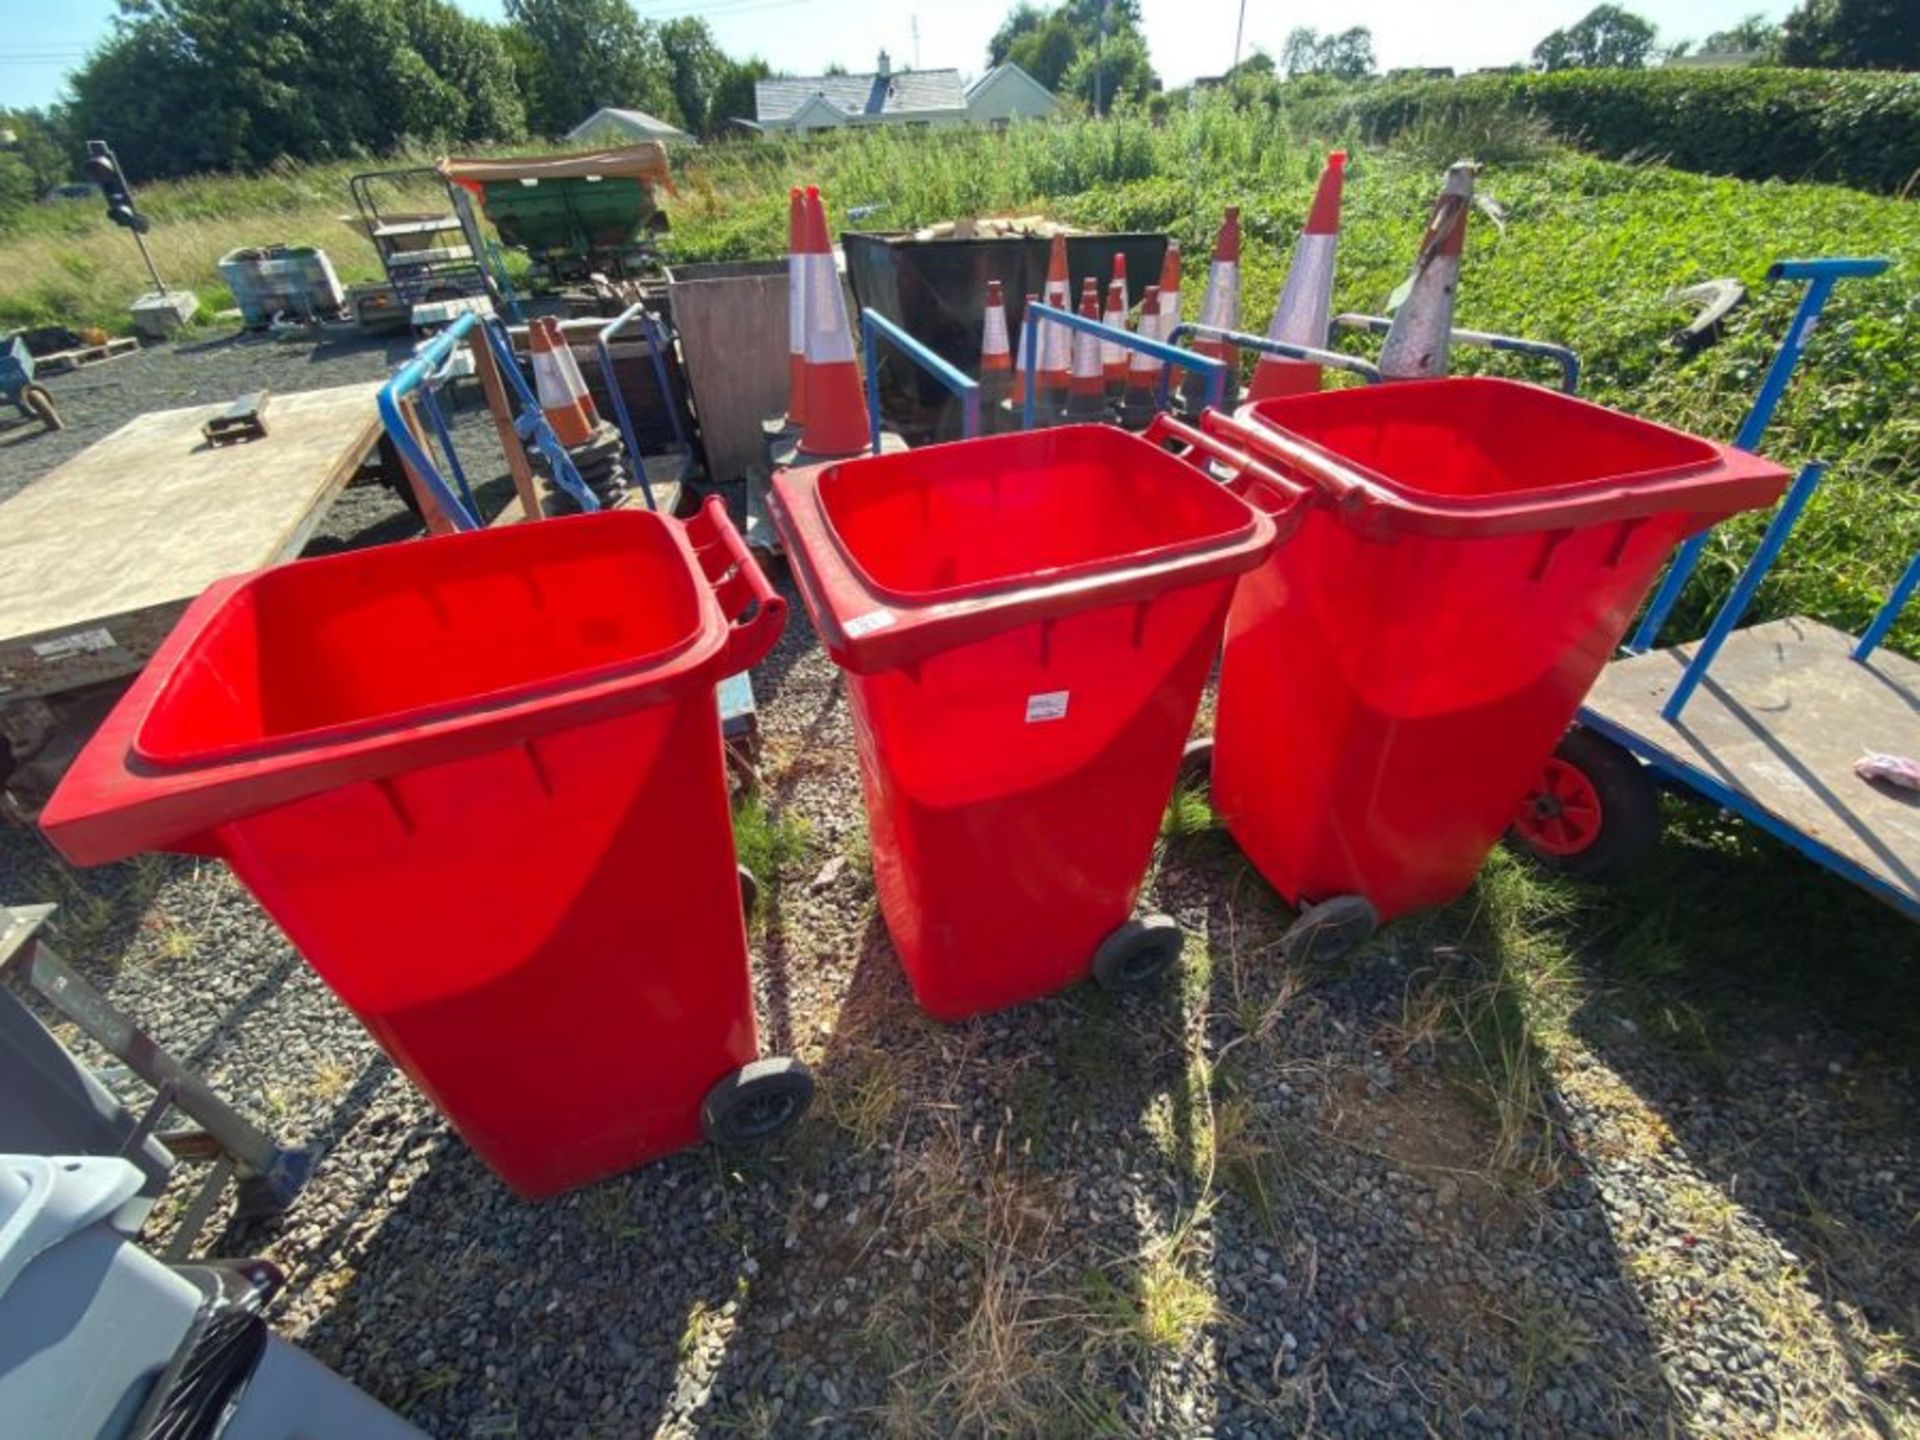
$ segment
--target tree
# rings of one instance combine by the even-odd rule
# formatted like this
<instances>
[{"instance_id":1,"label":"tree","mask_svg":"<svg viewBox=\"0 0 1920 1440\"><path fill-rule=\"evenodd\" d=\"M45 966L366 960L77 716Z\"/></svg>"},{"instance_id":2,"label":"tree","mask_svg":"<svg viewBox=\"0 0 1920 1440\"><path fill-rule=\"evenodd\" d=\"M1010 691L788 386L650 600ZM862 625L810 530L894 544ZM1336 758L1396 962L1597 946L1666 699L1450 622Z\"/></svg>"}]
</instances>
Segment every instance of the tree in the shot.
<instances>
[{"instance_id":1,"label":"tree","mask_svg":"<svg viewBox=\"0 0 1920 1440\"><path fill-rule=\"evenodd\" d=\"M1570 27L1553 31L1534 48L1533 59L1536 66L1549 71L1577 68L1644 68L1653 50L1657 29L1649 22L1617 5L1602 3Z\"/></svg>"},{"instance_id":2,"label":"tree","mask_svg":"<svg viewBox=\"0 0 1920 1440\"><path fill-rule=\"evenodd\" d=\"M1157 88L1157 78L1152 68L1144 40L1131 28L1107 37L1104 43L1082 48L1062 78L1061 91L1083 101L1099 114L1109 114L1117 101L1142 101Z\"/></svg>"},{"instance_id":3,"label":"tree","mask_svg":"<svg viewBox=\"0 0 1920 1440\"><path fill-rule=\"evenodd\" d=\"M1697 53L1704 55L1753 55L1764 58L1772 56L1778 47L1781 36L1781 27L1767 20L1763 14L1755 12L1728 29L1711 33L1699 44Z\"/></svg>"},{"instance_id":4,"label":"tree","mask_svg":"<svg viewBox=\"0 0 1920 1440\"><path fill-rule=\"evenodd\" d=\"M1913 0L1804 0L1801 7L1788 15L1781 29L1778 59L1787 66L1853 69L1920 70L1920 6Z\"/></svg>"},{"instance_id":5,"label":"tree","mask_svg":"<svg viewBox=\"0 0 1920 1440\"><path fill-rule=\"evenodd\" d=\"M1325 75L1344 80L1360 79L1374 71L1375 61L1371 31L1360 25L1338 33L1322 33L1305 26L1291 30L1283 44L1280 65L1290 77L1305 75Z\"/></svg>"},{"instance_id":6,"label":"tree","mask_svg":"<svg viewBox=\"0 0 1920 1440\"><path fill-rule=\"evenodd\" d=\"M551 136L564 133L599 108L609 106L639 109L677 122L682 118L672 89L670 68L657 29L641 21L625 0L505 0L509 23L524 32L526 43L519 48L526 67L519 76L529 124L537 132Z\"/></svg>"},{"instance_id":7,"label":"tree","mask_svg":"<svg viewBox=\"0 0 1920 1440\"><path fill-rule=\"evenodd\" d=\"M461 14L443 0L124 0L114 30L71 80L66 122L75 139L107 138L134 179L212 169L259 168L282 156L309 159L391 150L403 141L512 139L523 125L508 59L492 29Z\"/></svg>"},{"instance_id":8,"label":"tree","mask_svg":"<svg viewBox=\"0 0 1920 1440\"><path fill-rule=\"evenodd\" d=\"M1007 16L989 41L988 56L990 67L1008 62L1014 43L1024 36L1040 29L1046 24L1048 15L1028 0L1022 0Z\"/></svg>"},{"instance_id":9,"label":"tree","mask_svg":"<svg viewBox=\"0 0 1920 1440\"><path fill-rule=\"evenodd\" d=\"M743 62L730 62L709 101L708 116L710 133L717 133L732 119L753 119L756 114L755 81L772 78L773 72L764 60L755 57Z\"/></svg>"},{"instance_id":10,"label":"tree","mask_svg":"<svg viewBox=\"0 0 1920 1440\"><path fill-rule=\"evenodd\" d=\"M1056 12L1037 29L1027 31L1014 40L1007 57L1032 75L1039 83L1050 90L1060 90L1065 76L1082 49L1082 41L1063 12Z\"/></svg>"},{"instance_id":11,"label":"tree","mask_svg":"<svg viewBox=\"0 0 1920 1440\"><path fill-rule=\"evenodd\" d=\"M706 22L693 16L666 21L660 28L660 39L669 69L669 85L687 130L705 136L727 117L711 115L713 97L726 78L732 63L718 47Z\"/></svg>"}]
</instances>

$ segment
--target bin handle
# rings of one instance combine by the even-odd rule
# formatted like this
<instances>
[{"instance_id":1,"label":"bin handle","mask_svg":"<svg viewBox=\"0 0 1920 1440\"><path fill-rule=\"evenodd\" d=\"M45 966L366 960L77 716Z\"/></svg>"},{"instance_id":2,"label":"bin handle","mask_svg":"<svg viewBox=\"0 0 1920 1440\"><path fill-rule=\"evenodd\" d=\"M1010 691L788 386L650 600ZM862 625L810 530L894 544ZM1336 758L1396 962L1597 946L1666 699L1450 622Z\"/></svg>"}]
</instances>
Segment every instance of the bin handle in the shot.
<instances>
[{"instance_id":1,"label":"bin handle","mask_svg":"<svg viewBox=\"0 0 1920 1440\"><path fill-rule=\"evenodd\" d=\"M1226 437L1252 451L1263 459L1282 465L1337 501L1347 503L1376 499L1375 493L1344 467L1281 432L1264 425L1251 424L1210 409L1200 416L1200 426L1209 433Z\"/></svg>"},{"instance_id":2,"label":"bin handle","mask_svg":"<svg viewBox=\"0 0 1920 1440\"><path fill-rule=\"evenodd\" d=\"M784 629L787 602L767 578L717 496L711 496L686 526L704 573L730 625L723 674L730 676L750 669L766 657ZM751 605L753 614L741 620Z\"/></svg>"},{"instance_id":3,"label":"bin handle","mask_svg":"<svg viewBox=\"0 0 1920 1440\"><path fill-rule=\"evenodd\" d=\"M1314 490L1249 456L1244 450L1225 445L1218 439L1162 411L1156 414L1142 434L1143 439L1158 445L1170 439L1202 453L1233 471L1226 484L1239 493L1248 479L1258 480L1286 497L1289 502L1272 516L1278 521L1299 514L1313 497Z\"/></svg>"}]
</instances>

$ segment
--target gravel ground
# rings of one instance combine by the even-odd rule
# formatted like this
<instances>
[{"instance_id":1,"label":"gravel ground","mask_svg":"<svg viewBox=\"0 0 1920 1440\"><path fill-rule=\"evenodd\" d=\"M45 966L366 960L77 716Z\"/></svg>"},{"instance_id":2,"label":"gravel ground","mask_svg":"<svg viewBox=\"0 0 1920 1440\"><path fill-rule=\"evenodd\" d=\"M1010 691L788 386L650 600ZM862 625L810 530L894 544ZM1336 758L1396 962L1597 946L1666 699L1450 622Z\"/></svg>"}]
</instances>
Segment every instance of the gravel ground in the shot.
<instances>
[{"instance_id":1,"label":"gravel ground","mask_svg":"<svg viewBox=\"0 0 1920 1440\"><path fill-rule=\"evenodd\" d=\"M1216 830L1168 835L1146 898L1191 936L1179 981L1118 1002L1088 987L959 1026L937 1026L914 1009L875 911L845 692L795 604L787 635L756 677L764 731L763 792L789 850L766 886L753 944L764 1047L812 1064L822 1088L811 1116L779 1145L744 1160L699 1148L546 1204L516 1202L390 1066L219 864L169 856L77 874L19 829L0 834L0 899L60 901L64 950L274 1134L319 1150L314 1180L282 1221L227 1228L218 1248L267 1254L290 1273L277 1326L436 1436L781 1435L1879 1435L1920 1433L1912 1351L1920 1326L1914 1076L1821 1018L1756 1013L1740 1053L1716 1076L1649 1041L1596 983L1543 1055L1539 1123L1522 1126L1462 1070L1438 982L1501 964L1479 916L1490 891L1429 922L1395 927L1358 959L1314 973L1282 966L1271 951L1288 915ZM284 347L215 346L118 362L119 408L223 397L248 384L334 383L381 372L378 351L314 361ZM0 434L0 493L77 443ZM333 542L403 525L377 490L327 527Z\"/></svg>"}]
</instances>

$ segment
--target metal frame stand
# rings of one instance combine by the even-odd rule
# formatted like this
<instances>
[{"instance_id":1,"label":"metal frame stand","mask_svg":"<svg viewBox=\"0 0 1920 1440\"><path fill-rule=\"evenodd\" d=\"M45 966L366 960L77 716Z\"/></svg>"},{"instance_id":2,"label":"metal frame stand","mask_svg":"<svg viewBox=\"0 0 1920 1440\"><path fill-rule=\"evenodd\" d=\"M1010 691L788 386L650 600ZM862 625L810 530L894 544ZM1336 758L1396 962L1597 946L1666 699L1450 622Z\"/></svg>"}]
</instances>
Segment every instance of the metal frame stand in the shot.
<instances>
[{"instance_id":1,"label":"metal frame stand","mask_svg":"<svg viewBox=\"0 0 1920 1440\"><path fill-rule=\"evenodd\" d=\"M39 932L56 909L55 905L0 906L0 975L33 992L155 1090L155 1096L122 1148L131 1153L154 1134L177 1158L212 1161L212 1171L190 1203L169 1249L169 1258L183 1258L204 1226L229 1178L236 1181L236 1212L247 1219L287 1211L309 1178L315 1158L310 1150L281 1147L217 1095L200 1076L175 1058L60 956ZM168 1113L176 1108L199 1126L198 1131L166 1132L158 1128Z\"/></svg>"}]
</instances>

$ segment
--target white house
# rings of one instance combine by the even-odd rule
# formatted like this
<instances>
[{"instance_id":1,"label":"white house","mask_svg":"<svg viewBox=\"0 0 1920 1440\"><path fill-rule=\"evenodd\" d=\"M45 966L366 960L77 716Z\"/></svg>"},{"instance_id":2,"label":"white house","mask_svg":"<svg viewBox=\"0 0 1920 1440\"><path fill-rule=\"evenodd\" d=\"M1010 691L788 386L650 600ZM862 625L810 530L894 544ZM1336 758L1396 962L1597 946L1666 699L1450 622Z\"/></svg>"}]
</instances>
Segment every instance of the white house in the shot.
<instances>
[{"instance_id":1,"label":"white house","mask_svg":"<svg viewBox=\"0 0 1920 1440\"><path fill-rule=\"evenodd\" d=\"M964 90L968 119L977 124L1003 125L1015 119L1039 119L1049 115L1057 104L1055 96L1019 65L1009 61L989 69Z\"/></svg>"},{"instance_id":2,"label":"white house","mask_svg":"<svg viewBox=\"0 0 1920 1440\"><path fill-rule=\"evenodd\" d=\"M695 138L665 121L644 112L603 106L567 133L565 139L604 147L626 145L648 140L671 144L696 144Z\"/></svg>"},{"instance_id":3,"label":"white house","mask_svg":"<svg viewBox=\"0 0 1920 1440\"><path fill-rule=\"evenodd\" d=\"M882 50L877 70L871 74L775 78L755 82L756 124L761 131L808 131L838 127L885 124L926 125L963 125L970 118L966 98L957 69L893 72L887 53Z\"/></svg>"}]
</instances>

